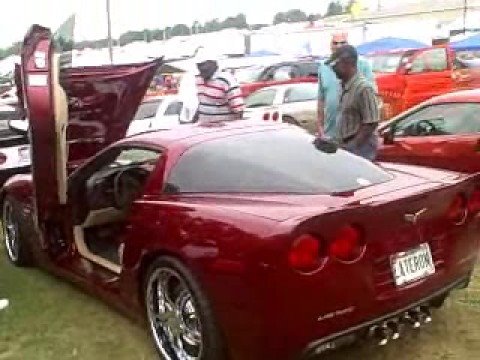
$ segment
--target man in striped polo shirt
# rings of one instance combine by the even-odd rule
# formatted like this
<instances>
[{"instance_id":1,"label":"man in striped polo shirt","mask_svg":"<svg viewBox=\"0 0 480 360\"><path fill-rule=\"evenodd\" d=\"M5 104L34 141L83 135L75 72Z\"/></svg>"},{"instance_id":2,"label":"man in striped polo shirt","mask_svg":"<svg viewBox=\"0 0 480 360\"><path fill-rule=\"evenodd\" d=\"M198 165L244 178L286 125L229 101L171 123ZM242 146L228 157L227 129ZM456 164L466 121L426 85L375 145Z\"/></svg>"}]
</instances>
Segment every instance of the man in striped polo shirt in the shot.
<instances>
[{"instance_id":1,"label":"man in striped polo shirt","mask_svg":"<svg viewBox=\"0 0 480 360\"><path fill-rule=\"evenodd\" d=\"M196 60L199 73L196 78L196 84L198 99L198 108L194 120L200 122L223 121L239 120L243 118L244 104L244 100L238 83L232 74L226 72L220 71L215 56L211 53L203 52L198 55Z\"/></svg>"}]
</instances>

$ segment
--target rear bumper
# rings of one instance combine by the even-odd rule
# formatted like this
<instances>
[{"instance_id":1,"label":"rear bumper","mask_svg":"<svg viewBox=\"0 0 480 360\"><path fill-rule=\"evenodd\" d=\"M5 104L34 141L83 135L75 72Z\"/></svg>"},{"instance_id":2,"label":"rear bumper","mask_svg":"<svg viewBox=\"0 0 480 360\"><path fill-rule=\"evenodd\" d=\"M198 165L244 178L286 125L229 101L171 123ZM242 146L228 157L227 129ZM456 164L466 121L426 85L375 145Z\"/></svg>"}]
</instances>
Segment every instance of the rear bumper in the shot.
<instances>
[{"instance_id":1,"label":"rear bumper","mask_svg":"<svg viewBox=\"0 0 480 360\"><path fill-rule=\"evenodd\" d=\"M448 285L432 294L395 311L351 327L342 331L330 335L324 338L316 340L308 344L301 355L300 359L311 359L323 353L337 349L348 344L350 344L364 337L372 327L383 323L388 320L396 318L414 308L424 305L428 305L432 300L449 294L453 289L464 288L469 284L471 274Z\"/></svg>"}]
</instances>

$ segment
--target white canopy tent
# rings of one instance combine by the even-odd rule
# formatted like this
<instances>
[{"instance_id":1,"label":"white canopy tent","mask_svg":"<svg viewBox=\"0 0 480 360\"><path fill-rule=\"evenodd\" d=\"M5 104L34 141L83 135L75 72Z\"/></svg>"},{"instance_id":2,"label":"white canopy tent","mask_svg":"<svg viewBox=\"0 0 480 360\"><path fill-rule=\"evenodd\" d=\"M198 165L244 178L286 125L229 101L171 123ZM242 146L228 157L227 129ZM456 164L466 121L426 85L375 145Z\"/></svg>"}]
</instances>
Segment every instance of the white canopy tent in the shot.
<instances>
[{"instance_id":1,"label":"white canopy tent","mask_svg":"<svg viewBox=\"0 0 480 360\"><path fill-rule=\"evenodd\" d=\"M13 73L15 65L20 63L20 57L16 55L11 55L2 60L0 60L0 75L1 75L5 76Z\"/></svg>"}]
</instances>

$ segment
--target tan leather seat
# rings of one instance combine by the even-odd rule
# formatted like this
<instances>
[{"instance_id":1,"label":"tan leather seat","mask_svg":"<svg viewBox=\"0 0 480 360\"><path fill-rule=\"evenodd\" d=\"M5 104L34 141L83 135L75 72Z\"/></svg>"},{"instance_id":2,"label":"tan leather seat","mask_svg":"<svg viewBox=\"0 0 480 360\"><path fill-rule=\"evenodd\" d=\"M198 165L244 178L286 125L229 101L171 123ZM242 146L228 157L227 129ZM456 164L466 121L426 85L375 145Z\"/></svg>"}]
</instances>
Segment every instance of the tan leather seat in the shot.
<instances>
[{"instance_id":1,"label":"tan leather seat","mask_svg":"<svg viewBox=\"0 0 480 360\"><path fill-rule=\"evenodd\" d=\"M55 117L56 141L56 162L57 170L58 194L60 203L64 205L67 201L67 171L68 149L66 133L67 133L68 117L68 101L66 93L60 84L59 79L59 55L54 55L51 74L51 78L53 93L53 98Z\"/></svg>"}]
</instances>

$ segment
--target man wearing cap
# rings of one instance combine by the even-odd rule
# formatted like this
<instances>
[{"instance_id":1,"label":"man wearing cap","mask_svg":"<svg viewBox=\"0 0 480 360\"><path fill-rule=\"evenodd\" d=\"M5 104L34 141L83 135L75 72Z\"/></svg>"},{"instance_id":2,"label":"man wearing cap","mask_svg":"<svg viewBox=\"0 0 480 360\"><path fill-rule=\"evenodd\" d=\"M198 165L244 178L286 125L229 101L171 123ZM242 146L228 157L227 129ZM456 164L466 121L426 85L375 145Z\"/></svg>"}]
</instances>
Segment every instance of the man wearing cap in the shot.
<instances>
[{"instance_id":1,"label":"man wearing cap","mask_svg":"<svg viewBox=\"0 0 480 360\"><path fill-rule=\"evenodd\" d=\"M376 156L378 145L378 138L376 130L379 119L379 111L375 91L371 83L364 78L358 71L358 55L356 49L352 46L346 45L336 50L325 64L331 67L332 70L341 81L341 89L336 127L336 139L340 146L346 150L370 160L374 160Z\"/></svg>"},{"instance_id":2,"label":"man wearing cap","mask_svg":"<svg viewBox=\"0 0 480 360\"><path fill-rule=\"evenodd\" d=\"M237 120L243 118L244 104L244 100L238 83L233 75L229 73L220 71L215 56L210 52L200 49L201 50L197 55L196 60L199 73L196 78L196 84L198 99L198 108L193 121L203 122Z\"/></svg>"},{"instance_id":3,"label":"man wearing cap","mask_svg":"<svg viewBox=\"0 0 480 360\"><path fill-rule=\"evenodd\" d=\"M334 72L332 71L331 67L321 63L319 67L318 76L319 81L318 104L318 131L319 135L334 139L336 135L336 128L337 112L339 103L340 83ZM359 57L357 65L359 71L364 77L376 89L375 79L369 62ZM332 36L331 45L332 55L339 48L348 44L347 33L336 33Z\"/></svg>"}]
</instances>

